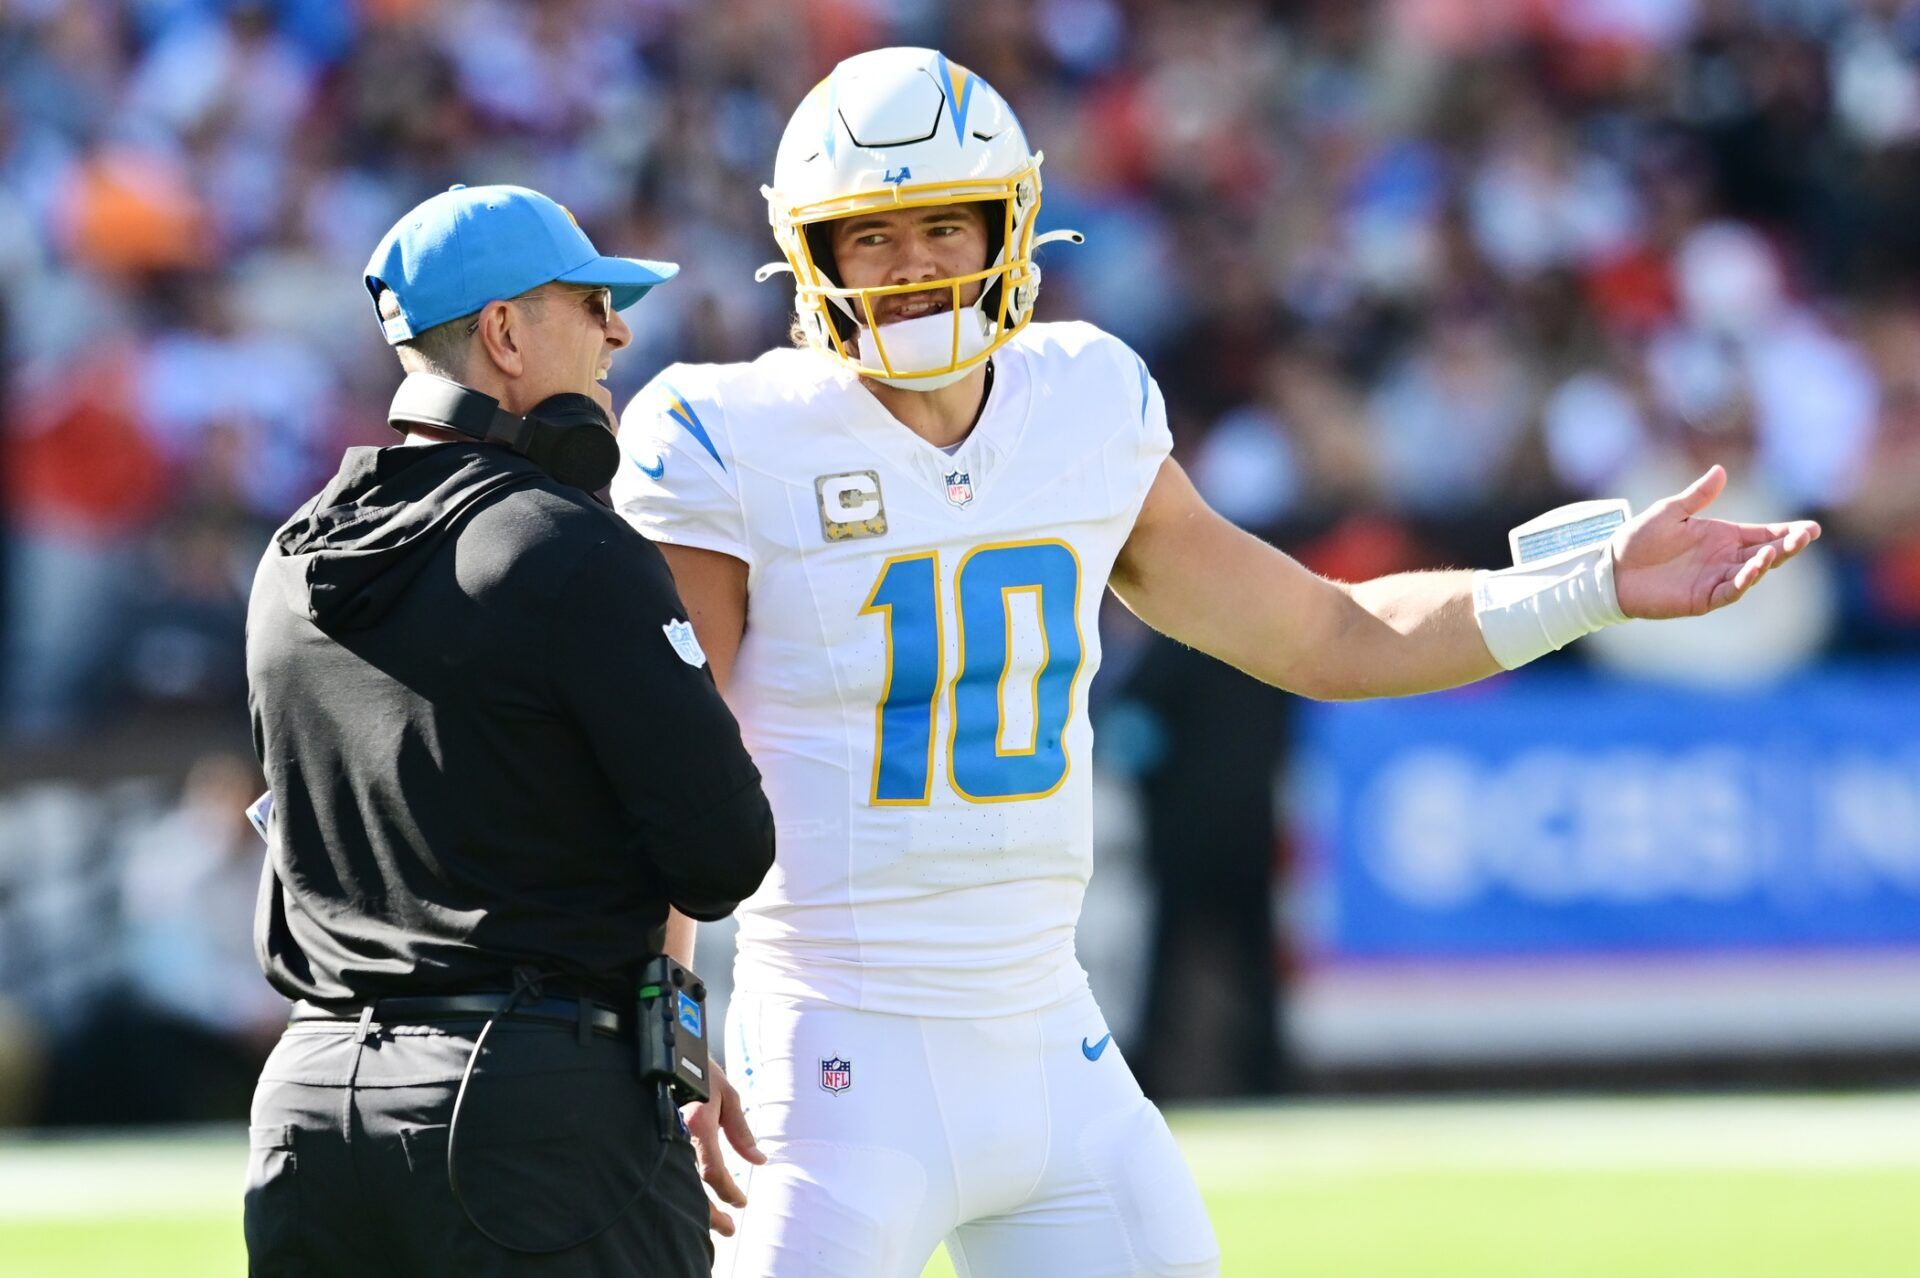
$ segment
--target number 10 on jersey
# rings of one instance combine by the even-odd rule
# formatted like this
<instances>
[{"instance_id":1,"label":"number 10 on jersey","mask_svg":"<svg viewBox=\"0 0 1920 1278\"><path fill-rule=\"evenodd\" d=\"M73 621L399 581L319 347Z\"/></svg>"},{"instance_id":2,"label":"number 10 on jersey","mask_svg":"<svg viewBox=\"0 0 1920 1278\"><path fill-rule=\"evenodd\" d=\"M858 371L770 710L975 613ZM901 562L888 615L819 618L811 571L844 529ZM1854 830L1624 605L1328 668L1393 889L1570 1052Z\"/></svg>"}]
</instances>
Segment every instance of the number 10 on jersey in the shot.
<instances>
[{"instance_id":1,"label":"number 10 on jersey","mask_svg":"<svg viewBox=\"0 0 1920 1278\"><path fill-rule=\"evenodd\" d=\"M936 551L886 561L860 614L882 616L886 626L887 678L877 711L872 801L876 805L916 805L930 802L935 734L944 716L948 740L949 782L956 793L971 802L1000 802L1046 797L1065 781L1069 765L1064 738L1084 649L1078 618L1080 573L1076 553L1061 540L979 546L963 555L955 574L951 620L958 630L958 669L949 682L944 668L946 614ZM1027 596L1038 619L1041 659L1031 690L1031 741L1011 746L1005 742L1008 685L1014 664L1016 600Z\"/></svg>"}]
</instances>

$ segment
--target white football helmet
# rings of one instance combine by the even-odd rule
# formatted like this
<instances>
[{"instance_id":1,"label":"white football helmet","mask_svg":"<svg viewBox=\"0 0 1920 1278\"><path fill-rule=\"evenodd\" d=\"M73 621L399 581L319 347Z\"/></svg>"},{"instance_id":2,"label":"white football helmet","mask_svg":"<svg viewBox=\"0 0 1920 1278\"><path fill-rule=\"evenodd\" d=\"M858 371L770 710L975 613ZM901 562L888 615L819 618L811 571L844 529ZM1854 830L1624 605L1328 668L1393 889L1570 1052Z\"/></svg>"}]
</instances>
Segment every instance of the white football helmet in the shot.
<instances>
[{"instance_id":1,"label":"white football helmet","mask_svg":"<svg viewBox=\"0 0 1920 1278\"><path fill-rule=\"evenodd\" d=\"M1071 230L1035 236L1035 219L1041 203L1040 153L1032 152L1009 106L988 84L934 50L889 47L848 58L808 94L790 120L777 152L773 186L763 187L776 240L786 260L760 268L757 280L787 269L796 279L796 310L808 345L857 373L897 387L929 390L955 382L1012 338L1030 319L1041 279L1032 253L1046 241L1083 239ZM816 228L835 219L873 211L991 201L1002 205L1000 217L989 215L990 251L986 269L943 280L864 288L842 287ZM953 291L949 311L879 327L873 322L877 297L942 288ZM978 282L982 290L973 304L962 305L963 289Z\"/></svg>"}]
</instances>

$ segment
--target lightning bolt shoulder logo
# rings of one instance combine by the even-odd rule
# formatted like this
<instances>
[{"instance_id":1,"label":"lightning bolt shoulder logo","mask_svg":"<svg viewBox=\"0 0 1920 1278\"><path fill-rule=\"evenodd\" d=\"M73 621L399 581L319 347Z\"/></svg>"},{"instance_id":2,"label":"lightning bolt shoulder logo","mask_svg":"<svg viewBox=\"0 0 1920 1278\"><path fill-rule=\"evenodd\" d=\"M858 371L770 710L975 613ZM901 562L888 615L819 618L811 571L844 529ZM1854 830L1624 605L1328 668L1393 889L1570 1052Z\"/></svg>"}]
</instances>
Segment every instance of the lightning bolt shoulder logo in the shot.
<instances>
[{"instance_id":1,"label":"lightning bolt shoulder logo","mask_svg":"<svg viewBox=\"0 0 1920 1278\"><path fill-rule=\"evenodd\" d=\"M670 385L661 383L671 398L665 410L665 416L676 423L697 441L723 471L727 469L726 465L700 417L687 397Z\"/></svg>"}]
</instances>

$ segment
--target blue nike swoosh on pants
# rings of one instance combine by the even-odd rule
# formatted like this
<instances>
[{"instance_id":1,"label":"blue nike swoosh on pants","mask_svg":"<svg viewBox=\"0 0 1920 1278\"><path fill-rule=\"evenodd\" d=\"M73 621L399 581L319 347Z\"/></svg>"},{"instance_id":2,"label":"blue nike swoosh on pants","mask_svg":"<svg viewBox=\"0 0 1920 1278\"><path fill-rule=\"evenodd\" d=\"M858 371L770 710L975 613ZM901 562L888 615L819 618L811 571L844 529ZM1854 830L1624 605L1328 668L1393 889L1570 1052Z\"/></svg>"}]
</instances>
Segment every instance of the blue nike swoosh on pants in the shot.
<instances>
[{"instance_id":1,"label":"blue nike swoosh on pants","mask_svg":"<svg viewBox=\"0 0 1920 1278\"><path fill-rule=\"evenodd\" d=\"M1098 1060L1110 1042L1112 1035L1110 1031L1096 1044L1090 1044L1083 1036L1082 1045L1083 1054L1087 1060L1092 1061Z\"/></svg>"}]
</instances>

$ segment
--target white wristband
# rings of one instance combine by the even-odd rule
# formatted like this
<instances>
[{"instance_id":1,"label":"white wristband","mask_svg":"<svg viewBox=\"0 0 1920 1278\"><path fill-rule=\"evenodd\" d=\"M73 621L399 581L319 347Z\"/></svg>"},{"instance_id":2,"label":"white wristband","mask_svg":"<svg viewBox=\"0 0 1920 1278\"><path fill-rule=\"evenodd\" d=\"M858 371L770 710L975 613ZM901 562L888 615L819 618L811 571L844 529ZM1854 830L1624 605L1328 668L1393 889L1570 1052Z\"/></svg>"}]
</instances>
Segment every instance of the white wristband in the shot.
<instances>
[{"instance_id":1,"label":"white wristband","mask_svg":"<svg viewBox=\"0 0 1920 1278\"><path fill-rule=\"evenodd\" d=\"M1475 615L1488 649L1503 668L1512 670L1559 649L1583 635L1628 620L1618 604L1611 542L1603 542L1582 553L1549 564L1476 572L1473 581Z\"/></svg>"}]
</instances>

